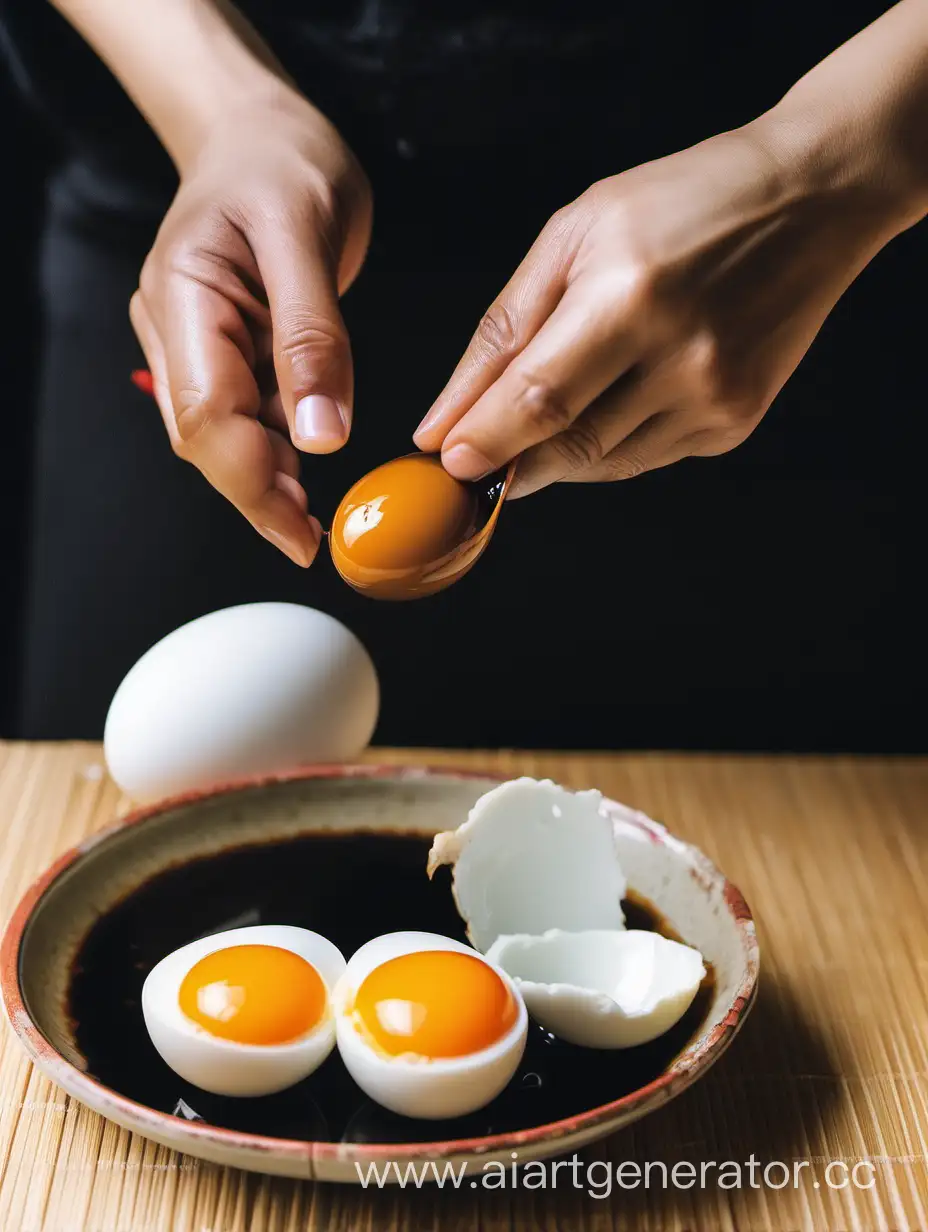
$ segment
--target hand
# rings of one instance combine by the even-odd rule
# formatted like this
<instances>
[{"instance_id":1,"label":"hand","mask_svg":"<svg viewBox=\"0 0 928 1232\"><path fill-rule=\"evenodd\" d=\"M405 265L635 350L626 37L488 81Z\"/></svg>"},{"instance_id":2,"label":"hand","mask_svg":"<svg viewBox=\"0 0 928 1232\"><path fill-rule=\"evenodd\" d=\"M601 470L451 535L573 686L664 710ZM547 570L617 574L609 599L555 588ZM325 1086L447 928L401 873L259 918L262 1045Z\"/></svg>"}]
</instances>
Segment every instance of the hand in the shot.
<instances>
[{"instance_id":1,"label":"hand","mask_svg":"<svg viewBox=\"0 0 928 1232\"><path fill-rule=\"evenodd\" d=\"M337 301L361 268L371 234L371 194L363 172L335 130L294 91L282 87L277 97L235 111L214 124L182 173L179 191L165 218L130 305L131 318L153 376L154 391L175 453L193 464L267 538L299 565L309 566L320 544L321 526L307 514L308 498L299 481L299 451L329 453L344 444L351 427L353 378L350 348Z\"/></svg>"},{"instance_id":2,"label":"hand","mask_svg":"<svg viewBox=\"0 0 928 1232\"><path fill-rule=\"evenodd\" d=\"M731 449L748 437L802 357L837 299L885 239L876 202L863 190L807 191L803 177L760 122L596 184L552 218L507 286L487 312L447 387L414 435L423 451L441 450L445 469L460 479L476 479L522 454L511 494L520 497L557 481L590 482L628 478L688 456L716 455Z\"/></svg>"}]
</instances>

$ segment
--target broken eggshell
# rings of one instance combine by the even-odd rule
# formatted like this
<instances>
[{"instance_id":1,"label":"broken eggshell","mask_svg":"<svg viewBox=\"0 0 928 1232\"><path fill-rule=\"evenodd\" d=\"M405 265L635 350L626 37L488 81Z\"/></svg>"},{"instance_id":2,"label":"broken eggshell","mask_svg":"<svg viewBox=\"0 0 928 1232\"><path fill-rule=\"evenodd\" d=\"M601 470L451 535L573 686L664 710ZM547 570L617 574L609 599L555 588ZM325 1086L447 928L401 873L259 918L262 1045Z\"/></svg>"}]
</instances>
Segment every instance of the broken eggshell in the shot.
<instances>
[{"instance_id":1,"label":"broken eggshell","mask_svg":"<svg viewBox=\"0 0 928 1232\"><path fill-rule=\"evenodd\" d=\"M518 933L539 934L551 928L575 931L624 928L621 904L627 885L617 858L612 820L600 811L601 795L598 791L571 792L549 781L523 777L500 784L478 799L459 828L436 835L427 861L430 878L441 864L453 865L452 891L472 944L484 954L499 936Z\"/></svg>"},{"instance_id":2,"label":"broken eggshell","mask_svg":"<svg viewBox=\"0 0 928 1232\"><path fill-rule=\"evenodd\" d=\"M587 1047L626 1048L650 1041L671 1028L688 1009L706 972L702 957L695 949L644 930L626 930L621 904L628 888L617 854L612 820L602 809L599 791L572 792L550 781L524 777L501 784L477 800L459 829L436 835L428 860L429 877L442 864L451 864L453 897L473 945L516 981L531 1015L560 1039Z\"/></svg>"},{"instance_id":3,"label":"broken eggshell","mask_svg":"<svg viewBox=\"0 0 928 1232\"><path fill-rule=\"evenodd\" d=\"M670 1029L688 1010L707 971L698 950L646 930L567 932L553 928L540 936L516 935L498 937L486 957L515 981L529 1011L539 1024L567 1043L602 1049L629 1048L652 1041Z\"/></svg>"}]
</instances>

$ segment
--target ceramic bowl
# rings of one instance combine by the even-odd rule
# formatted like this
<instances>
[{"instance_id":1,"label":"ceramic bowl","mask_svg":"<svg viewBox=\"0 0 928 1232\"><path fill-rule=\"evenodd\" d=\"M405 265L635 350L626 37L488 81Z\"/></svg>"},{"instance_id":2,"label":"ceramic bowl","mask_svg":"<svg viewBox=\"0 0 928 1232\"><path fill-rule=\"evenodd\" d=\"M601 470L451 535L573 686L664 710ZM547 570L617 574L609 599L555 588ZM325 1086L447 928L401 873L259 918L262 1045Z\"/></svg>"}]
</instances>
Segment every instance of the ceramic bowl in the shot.
<instances>
[{"instance_id":1,"label":"ceramic bowl","mask_svg":"<svg viewBox=\"0 0 928 1232\"><path fill-rule=\"evenodd\" d=\"M619 855L631 889L654 905L685 940L700 949L716 973L713 996L697 1035L654 1079L618 1099L585 1107L566 1118L481 1136L425 1141L309 1141L265 1136L190 1120L144 1105L89 1074L68 1014L67 996L72 965L83 938L99 916L155 875L178 863L248 844L323 831L414 831L426 836L458 826L477 797L495 784L495 778L453 771L365 766L315 768L166 801L140 811L62 855L25 894L8 926L0 952L0 979L5 1011L15 1033L39 1069L79 1101L122 1126L190 1155L255 1171L323 1180L357 1182L370 1164L436 1161L483 1168L489 1160L531 1160L569 1151L611 1133L660 1107L704 1074L734 1038L755 998L759 954L751 914L741 895L700 851L672 836L662 825L618 803L604 803L614 821Z\"/></svg>"}]
</instances>

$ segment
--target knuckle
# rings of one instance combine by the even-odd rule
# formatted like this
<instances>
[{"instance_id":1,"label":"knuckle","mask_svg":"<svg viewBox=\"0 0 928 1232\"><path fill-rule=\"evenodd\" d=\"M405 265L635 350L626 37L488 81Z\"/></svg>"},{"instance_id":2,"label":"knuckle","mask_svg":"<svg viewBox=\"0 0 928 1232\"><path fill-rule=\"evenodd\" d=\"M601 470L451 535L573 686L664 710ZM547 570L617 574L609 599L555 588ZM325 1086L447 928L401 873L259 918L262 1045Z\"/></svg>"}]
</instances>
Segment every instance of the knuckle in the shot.
<instances>
[{"instance_id":1,"label":"knuckle","mask_svg":"<svg viewBox=\"0 0 928 1232\"><path fill-rule=\"evenodd\" d=\"M286 322L281 328L281 334L277 349L279 358L291 364L306 364L311 365L320 360L328 362L333 353L349 345L344 329L338 323L315 314L307 314Z\"/></svg>"},{"instance_id":2,"label":"knuckle","mask_svg":"<svg viewBox=\"0 0 928 1232\"><path fill-rule=\"evenodd\" d=\"M700 402L715 405L725 401L723 394L728 381L728 375L725 371L718 341L714 335L708 332L702 332L690 341L683 357L686 376L694 394Z\"/></svg>"},{"instance_id":3,"label":"knuckle","mask_svg":"<svg viewBox=\"0 0 928 1232\"><path fill-rule=\"evenodd\" d=\"M576 209L574 202L561 207L552 214L545 226L544 230L553 236L560 236L574 228Z\"/></svg>"},{"instance_id":4,"label":"knuckle","mask_svg":"<svg viewBox=\"0 0 928 1232\"><path fill-rule=\"evenodd\" d=\"M628 446L614 451L604 459L603 467L610 480L622 480L634 478L644 473L647 468L647 463L643 452L635 446Z\"/></svg>"},{"instance_id":5,"label":"knuckle","mask_svg":"<svg viewBox=\"0 0 928 1232\"><path fill-rule=\"evenodd\" d=\"M737 421L713 429L709 429L700 434L694 443L691 451L694 456L712 457L721 455L732 450L742 443L750 433L751 427L742 421Z\"/></svg>"},{"instance_id":6,"label":"knuckle","mask_svg":"<svg viewBox=\"0 0 928 1232\"><path fill-rule=\"evenodd\" d=\"M189 460L192 453L194 440L212 418L214 409L209 397L205 397L200 390L181 388L172 392L172 400L177 436L173 441L177 455Z\"/></svg>"},{"instance_id":7,"label":"knuckle","mask_svg":"<svg viewBox=\"0 0 928 1232\"><path fill-rule=\"evenodd\" d=\"M146 301L152 302L156 295L159 278L156 260L153 254L149 254L142 266L139 277L139 292Z\"/></svg>"},{"instance_id":8,"label":"knuckle","mask_svg":"<svg viewBox=\"0 0 928 1232\"><path fill-rule=\"evenodd\" d=\"M554 438L551 443L567 466L568 474L596 467L603 461L605 453L601 438L594 425L579 420L567 431Z\"/></svg>"},{"instance_id":9,"label":"knuckle","mask_svg":"<svg viewBox=\"0 0 928 1232\"><path fill-rule=\"evenodd\" d=\"M527 372L520 374L520 382L515 395L513 408L520 421L543 439L562 432L571 425L571 413L562 393L546 378L534 373Z\"/></svg>"},{"instance_id":10,"label":"knuckle","mask_svg":"<svg viewBox=\"0 0 928 1232\"><path fill-rule=\"evenodd\" d=\"M190 461L190 452L187 441L180 435L180 429L178 426L178 432L169 434L170 444L173 452L175 456L184 461Z\"/></svg>"},{"instance_id":11,"label":"knuckle","mask_svg":"<svg viewBox=\"0 0 928 1232\"><path fill-rule=\"evenodd\" d=\"M515 322L510 312L504 303L497 301L489 308L480 321L476 334L477 340L482 349L494 356L504 357L512 352L517 344L517 330Z\"/></svg>"},{"instance_id":12,"label":"knuckle","mask_svg":"<svg viewBox=\"0 0 928 1232\"><path fill-rule=\"evenodd\" d=\"M754 394L744 366L733 361L715 334L703 331L689 343L684 354L685 377L695 401L700 405L717 409L726 421L741 422L745 415L753 414Z\"/></svg>"},{"instance_id":13,"label":"knuckle","mask_svg":"<svg viewBox=\"0 0 928 1232\"><path fill-rule=\"evenodd\" d=\"M620 269L622 284L617 290L630 316L637 317L650 311L655 304L658 288L658 280L654 270L650 263L638 258L629 258Z\"/></svg>"}]
</instances>

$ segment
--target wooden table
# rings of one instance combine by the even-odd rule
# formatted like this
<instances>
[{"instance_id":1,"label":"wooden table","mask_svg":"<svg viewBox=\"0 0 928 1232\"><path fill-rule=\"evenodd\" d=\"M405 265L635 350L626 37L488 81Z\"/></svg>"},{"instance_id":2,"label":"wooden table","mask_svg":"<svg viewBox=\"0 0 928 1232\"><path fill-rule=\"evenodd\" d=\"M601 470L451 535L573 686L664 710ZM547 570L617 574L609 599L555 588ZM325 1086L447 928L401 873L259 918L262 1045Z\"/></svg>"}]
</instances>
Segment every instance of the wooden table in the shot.
<instances>
[{"instance_id":1,"label":"wooden table","mask_svg":"<svg viewBox=\"0 0 928 1232\"><path fill-rule=\"evenodd\" d=\"M650 813L704 848L743 889L758 918L763 958L761 992L753 1014L731 1051L703 1081L646 1121L583 1153L576 1189L565 1169L555 1191L370 1191L265 1178L186 1159L134 1137L74 1103L31 1069L9 1031L0 1031L0 1228L5 1232L265 1232L459 1229L634 1230L723 1230L928 1229L928 761L488 753L377 752L378 760L430 762L550 776L575 787L595 786ZM126 805L105 775L98 746L0 746L0 919L5 922L21 892L54 855L110 822ZM726 1190L713 1183L689 1189L655 1186L590 1197L583 1170L592 1162L662 1161L742 1163L743 1188ZM791 1182L780 1190L762 1182L768 1164L786 1164ZM783 1168L768 1170L773 1186L782 1182ZM602 1192L604 1172L589 1174Z\"/></svg>"}]
</instances>

